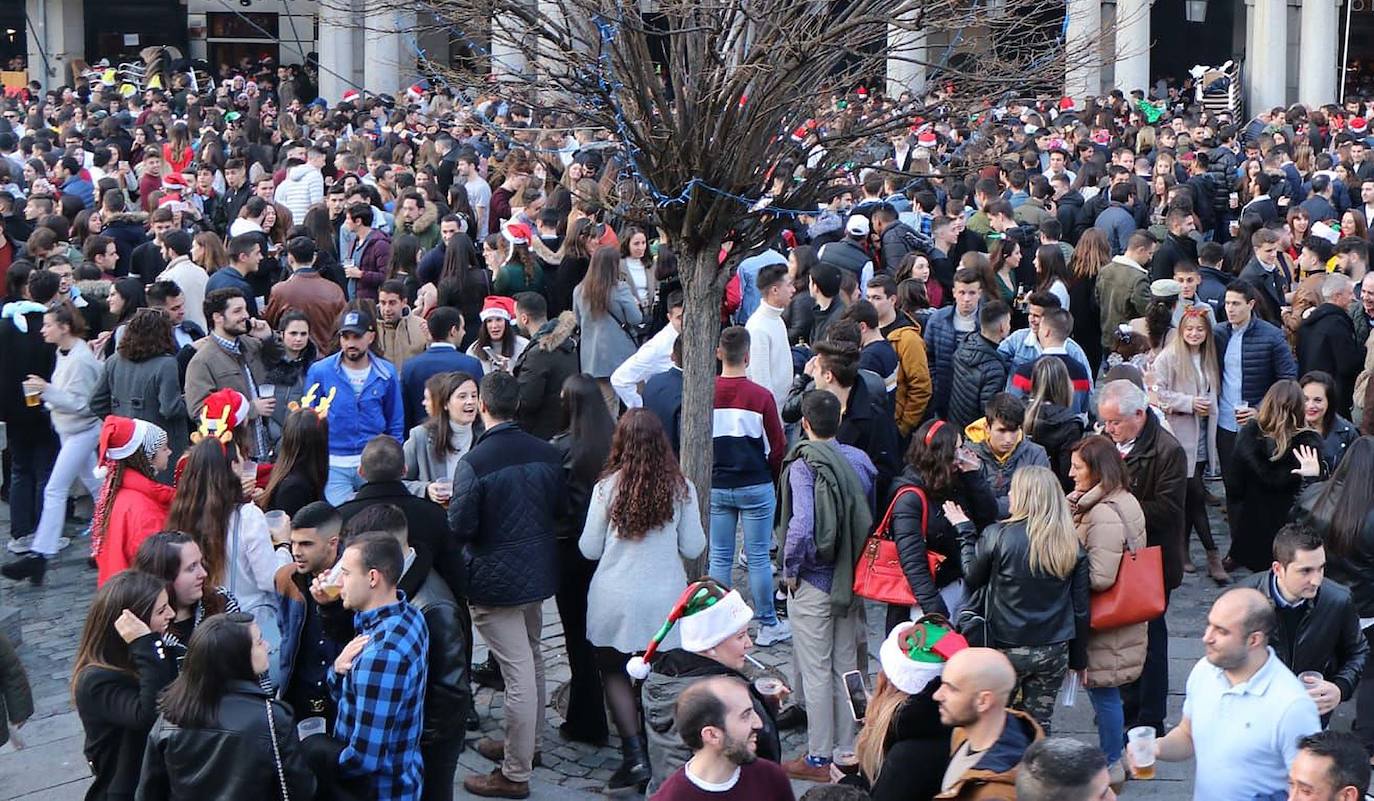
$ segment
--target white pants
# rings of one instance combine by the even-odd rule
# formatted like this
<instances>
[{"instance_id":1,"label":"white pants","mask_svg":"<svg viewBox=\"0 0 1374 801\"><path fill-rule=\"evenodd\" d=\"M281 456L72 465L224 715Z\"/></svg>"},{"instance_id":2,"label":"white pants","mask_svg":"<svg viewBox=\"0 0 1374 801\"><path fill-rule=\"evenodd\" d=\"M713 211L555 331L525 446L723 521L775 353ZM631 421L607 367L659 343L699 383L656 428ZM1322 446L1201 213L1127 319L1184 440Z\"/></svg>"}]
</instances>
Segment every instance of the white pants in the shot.
<instances>
[{"instance_id":1,"label":"white pants","mask_svg":"<svg viewBox=\"0 0 1374 801\"><path fill-rule=\"evenodd\" d=\"M58 454L44 492L43 510L31 548L34 553L50 557L58 552L57 544L65 521L67 502L73 481L80 480L87 488L93 499L98 498L101 482L94 474L100 426L88 430L63 436Z\"/></svg>"}]
</instances>

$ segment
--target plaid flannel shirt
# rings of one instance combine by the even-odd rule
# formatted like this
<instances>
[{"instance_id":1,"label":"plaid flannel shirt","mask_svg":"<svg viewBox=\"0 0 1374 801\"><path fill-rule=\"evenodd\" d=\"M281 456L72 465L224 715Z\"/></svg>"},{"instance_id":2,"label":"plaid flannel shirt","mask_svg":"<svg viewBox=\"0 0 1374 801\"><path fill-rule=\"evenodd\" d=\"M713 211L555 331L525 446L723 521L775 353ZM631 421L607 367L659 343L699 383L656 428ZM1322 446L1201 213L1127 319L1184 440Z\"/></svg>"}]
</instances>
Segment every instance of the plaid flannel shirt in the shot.
<instances>
[{"instance_id":1,"label":"plaid flannel shirt","mask_svg":"<svg viewBox=\"0 0 1374 801\"><path fill-rule=\"evenodd\" d=\"M424 693L427 682L428 629L422 615L398 590L399 602L356 614L355 625L358 632L372 637L346 674L329 673L328 684L338 706L333 736L346 744L338 757L342 776L371 776L378 801L417 801L422 790L422 762L419 746L422 730Z\"/></svg>"}]
</instances>

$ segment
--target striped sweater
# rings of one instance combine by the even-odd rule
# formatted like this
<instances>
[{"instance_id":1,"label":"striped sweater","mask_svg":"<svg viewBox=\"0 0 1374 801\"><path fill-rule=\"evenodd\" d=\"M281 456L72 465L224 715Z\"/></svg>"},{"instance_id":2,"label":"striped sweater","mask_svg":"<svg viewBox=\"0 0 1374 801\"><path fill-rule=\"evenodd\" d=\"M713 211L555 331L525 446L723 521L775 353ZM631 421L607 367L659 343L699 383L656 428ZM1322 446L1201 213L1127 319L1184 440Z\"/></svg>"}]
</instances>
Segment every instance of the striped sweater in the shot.
<instances>
[{"instance_id":1,"label":"striped sweater","mask_svg":"<svg viewBox=\"0 0 1374 801\"><path fill-rule=\"evenodd\" d=\"M716 379L713 419L713 436L714 458L712 488L735 488L774 483L780 468L787 447L778 410L771 392L746 377L722 377Z\"/></svg>"}]
</instances>

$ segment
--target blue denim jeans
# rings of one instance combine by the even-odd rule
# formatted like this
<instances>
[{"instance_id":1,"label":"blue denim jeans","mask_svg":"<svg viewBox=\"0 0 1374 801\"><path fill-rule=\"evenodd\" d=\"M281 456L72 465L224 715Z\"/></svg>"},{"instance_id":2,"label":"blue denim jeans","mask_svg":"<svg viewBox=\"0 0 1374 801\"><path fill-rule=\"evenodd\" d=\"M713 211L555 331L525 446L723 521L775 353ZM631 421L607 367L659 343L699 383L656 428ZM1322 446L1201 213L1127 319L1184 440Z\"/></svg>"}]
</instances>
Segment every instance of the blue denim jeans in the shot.
<instances>
[{"instance_id":1,"label":"blue denim jeans","mask_svg":"<svg viewBox=\"0 0 1374 801\"><path fill-rule=\"evenodd\" d=\"M357 468L329 466L324 494L327 501L336 507L351 500L356 491L365 483L359 474Z\"/></svg>"},{"instance_id":2,"label":"blue denim jeans","mask_svg":"<svg viewBox=\"0 0 1374 801\"><path fill-rule=\"evenodd\" d=\"M756 619L767 625L777 624L777 618L773 598L773 577L770 549L773 537L773 520L776 504L775 490L771 483L734 488L712 488L710 498L709 575L724 587L730 587L735 548L737 523L742 523L744 539L743 548L748 566L750 587Z\"/></svg>"},{"instance_id":3,"label":"blue denim jeans","mask_svg":"<svg viewBox=\"0 0 1374 801\"><path fill-rule=\"evenodd\" d=\"M1121 758L1124 742L1124 712L1120 690L1116 687L1088 688L1088 693L1095 713L1100 747L1109 764Z\"/></svg>"}]
</instances>

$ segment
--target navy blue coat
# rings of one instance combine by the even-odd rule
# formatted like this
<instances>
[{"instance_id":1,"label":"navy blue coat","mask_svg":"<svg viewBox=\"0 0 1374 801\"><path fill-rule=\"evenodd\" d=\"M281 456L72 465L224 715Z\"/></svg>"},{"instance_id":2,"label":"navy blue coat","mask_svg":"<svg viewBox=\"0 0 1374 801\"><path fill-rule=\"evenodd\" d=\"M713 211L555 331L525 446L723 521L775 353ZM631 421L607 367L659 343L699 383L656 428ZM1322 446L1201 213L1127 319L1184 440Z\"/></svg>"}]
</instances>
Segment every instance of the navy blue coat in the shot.
<instances>
[{"instance_id":1,"label":"navy blue coat","mask_svg":"<svg viewBox=\"0 0 1374 801\"><path fill-rule=\"evenodd\" d=\"M656 415L662 424L675 453L680 453L680 422L683 388L683 371L677 367L673 367L668 370L650 377L646 382L641 397L645 408Z\"/></svg>"},{"instance_id":2,"label":"navy blue coat","mask_svg":"<svg viewBox=\"0 0 1374 801\"><path fill-rule=\"evenodd\" d=\"M565 507L566 482L561 452L549 443L522 431L516 424L505 421L485 431L456 465L448 522L463 550L469 602L478 606L514 606L546 600L557 592L560 572L555 518Z\"/></svg>"},{"instance_id":3,"label":"navy blue coat","mask_svg":"<svg viewBox=\"0 0 1374 801\"><path fill-rule=\"evenodd\" d=\"M1241 396L1246 403L1257 409L1266 392L1273 383L1282 379L1296 379L1298 374L1296 360L1281 329L1252 315L1251 323L1242 340L1242 377ZM1233 330L1232 323L1219 324L1215 330L1219 362L1218 368L1224 384L1225 355Z\"/></svg>"},{"instance_id":4,"label":"navy blue coat","mask_svg":"<svg viewBox=\"0 0 1374 801\"><path fill-rule=\"evenodd\" d=\"M955 306L951 305L940 308L931 314L923 336L932 374L932 395L927 417L945 417L948 409L953 357L959 343L968 334L957 332L954 327Z\"/></svg>"},{"instance_id":5,"label":"navy blue coat","mask_svg":"<svg viewBox=\"0 0 1374 801\"><path fill-rule=\"evenodd\" d=\"M430 377L441 373L458 371L467 372L480 382L483 372L480 361L454 348L439 344L431 344L422 352L406 360L401 372L401 378L405 426L407 432L427 417L423 407L424 386Z\"/></svg>"}]
</instances>

